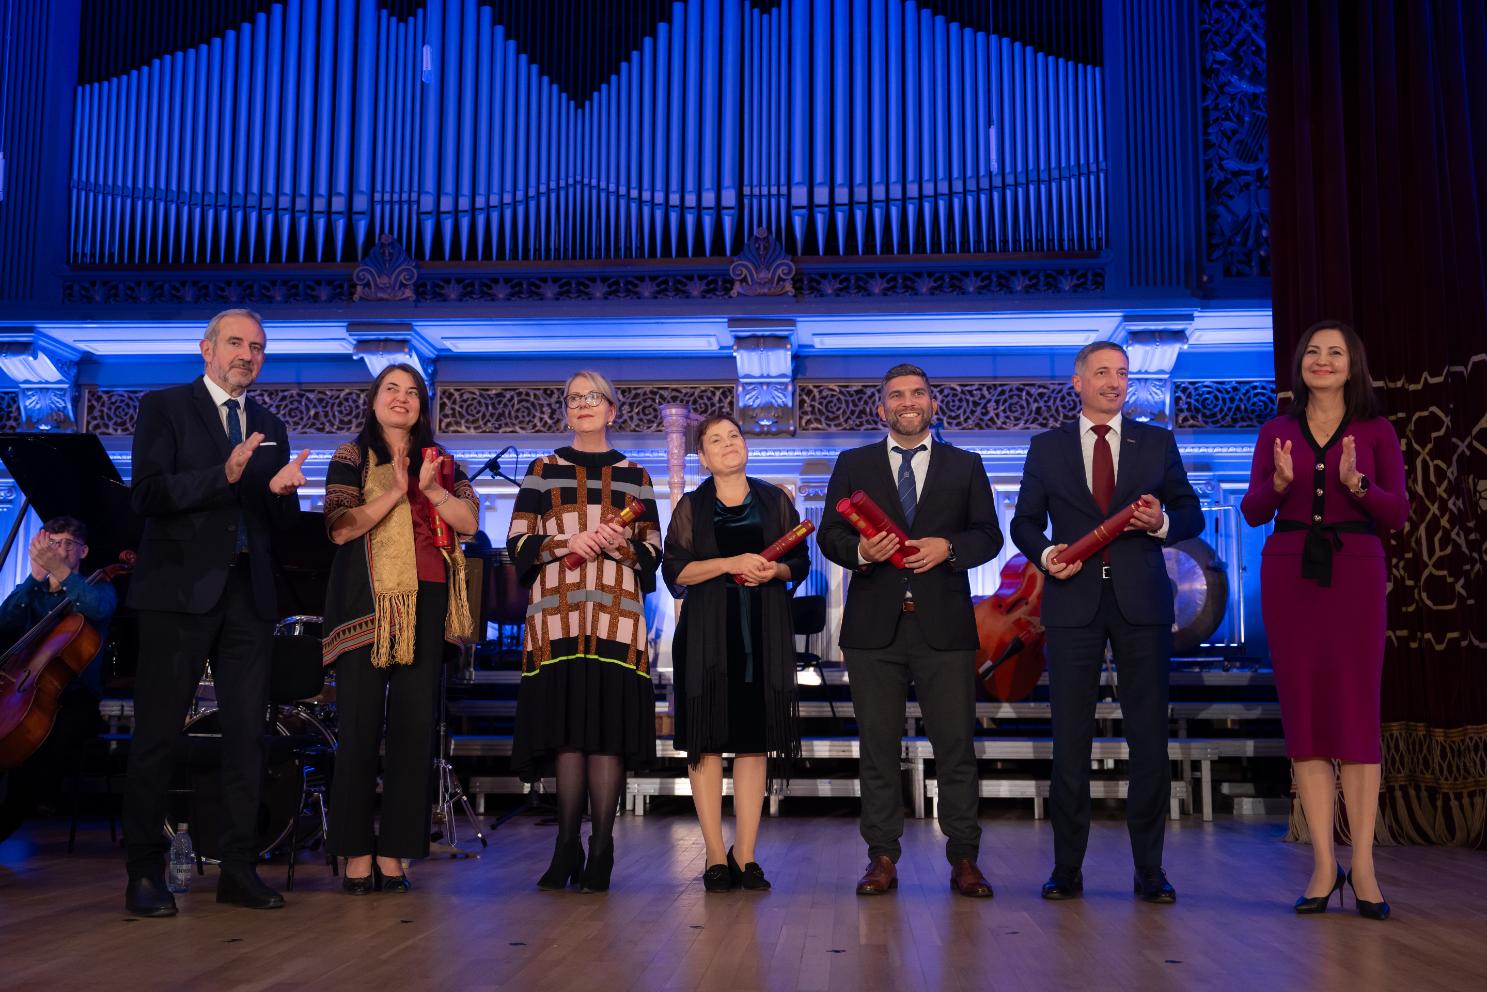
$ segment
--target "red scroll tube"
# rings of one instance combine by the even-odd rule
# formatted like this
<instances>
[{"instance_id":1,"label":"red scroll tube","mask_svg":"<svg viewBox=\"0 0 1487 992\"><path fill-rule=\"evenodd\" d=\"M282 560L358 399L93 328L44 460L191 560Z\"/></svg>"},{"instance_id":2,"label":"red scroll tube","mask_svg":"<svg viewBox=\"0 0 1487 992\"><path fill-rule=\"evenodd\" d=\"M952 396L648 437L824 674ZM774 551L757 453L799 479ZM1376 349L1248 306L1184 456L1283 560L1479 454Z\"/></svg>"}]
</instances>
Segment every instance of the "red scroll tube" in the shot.
<instances>
[{"instance_id":1,"label":"red scroll tube","mask_svg":"<svg viewBox=\"0 0 1487 992\"><path fill-rule=\"evenodd\" d=\"M1069 565L1084 561L1104 548L1123 532L1126 526L1142 504L1140 499L1124 507L1063 551L1054 555L1050 564L1055 563Z\"/></svg>"},{"instance_id":2,"label":"red scroll tube","mask_svg":"<svg viewBox=\"0 0 1487 992\"><path fill-rule=\"evenodd\" d=\"M644 513L644 506L635 496L627 496L625 507L611 521L618 527L623 528L630 525ZM584 562L583 556L576 552L571 552L563 558L563 564L570 570L579 568Z\"/></svg>"},{"instance_id":3,"label":"red scroll tube","mask_svg":"<svg viewBox=\"0 0 1487 992\"><path fill-rule=\"evenodd\" d=\"M810 534L816 529L812 521L806 520L799 524L759 553L765 560L773 563L777 561L800 544ZM733 573L733 581L741 586L748 581L747 576L741 573Z\"/></svg>"},{"instance_id":4,"label":"red scroll tube","mask_svg":"<svg viewBox=\"0 0 1487 992\"><path fill-rule=\"evenodd\" d=\"M445 454L437 447L424 447L422 451L424 462L437 458L438 466L436 475L439 486L447 492L452 493L455 485L454 476L454 460L452 455ZM455 545L455 536L448 523L430 506L430 526L434 547L445 550L452 550Z\"/></svg>"},{"instance_id":5,"label":"red scroll tube","mask_svg":"<svg viewBox=\"0 0 1487 992\"><path fill-rule=\"evenodd\" d=\"M880 507L862 490L857 490L849 497L838 501L837 510L858 532L869 540L886 531L896 537L901 546L907 544L910 539L898 525L888 517ZM890 556L890 562L897 568L905 568L905 554L901 547Z\"/></svg>"}]
</instances>

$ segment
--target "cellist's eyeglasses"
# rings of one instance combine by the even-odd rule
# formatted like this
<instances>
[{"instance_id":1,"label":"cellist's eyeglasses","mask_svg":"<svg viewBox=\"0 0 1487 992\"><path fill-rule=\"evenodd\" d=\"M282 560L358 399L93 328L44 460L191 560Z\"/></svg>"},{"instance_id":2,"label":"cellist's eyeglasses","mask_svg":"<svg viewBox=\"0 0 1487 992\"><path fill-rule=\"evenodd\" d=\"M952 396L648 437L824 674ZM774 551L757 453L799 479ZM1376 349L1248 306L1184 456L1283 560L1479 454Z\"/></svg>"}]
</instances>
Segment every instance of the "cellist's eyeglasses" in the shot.
<instances>
[{"instance_id":1,"label":"cellist's eyeglasses","mask_svg":"<svg viewBox=\"0 0 1487 992\"><path fill-rule=\"evenodd\" d=\"M83 542L67 537L56 538L48 535L46 539L48 544L57 549L67 552L84 546Z\"/></svg>"}]
</instances>

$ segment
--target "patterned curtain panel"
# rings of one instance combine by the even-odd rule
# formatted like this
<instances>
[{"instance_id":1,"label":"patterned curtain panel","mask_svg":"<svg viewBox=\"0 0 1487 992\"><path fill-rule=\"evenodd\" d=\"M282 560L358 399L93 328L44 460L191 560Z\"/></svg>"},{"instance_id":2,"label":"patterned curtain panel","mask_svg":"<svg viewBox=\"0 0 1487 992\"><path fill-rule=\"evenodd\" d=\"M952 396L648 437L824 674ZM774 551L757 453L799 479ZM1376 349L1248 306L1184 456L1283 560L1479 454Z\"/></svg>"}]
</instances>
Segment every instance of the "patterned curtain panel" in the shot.
<instances>
[{"instance_id":1,"label":"patterned curtain panel","mask_svg":"<svg viewBox=\"0 0 1487 992\"><path fill-rule=\"evenodd\" d=\"M1299 2L1267 6L1274 310L1278 387L1288 389L1290 353L1303 329L1324 316L1350 320L1362 337L1386 408L1402 439L1413 507L1409 526L1391 544L1390 623L1383 687L1384 792L1380 839L1487 847L1487 471L1487 59L1487 14L1481 4L1398 0L1338 4ZM1318 624L1345 624L1346 617L1317 617Z\"/></svg>"}]
</instances>

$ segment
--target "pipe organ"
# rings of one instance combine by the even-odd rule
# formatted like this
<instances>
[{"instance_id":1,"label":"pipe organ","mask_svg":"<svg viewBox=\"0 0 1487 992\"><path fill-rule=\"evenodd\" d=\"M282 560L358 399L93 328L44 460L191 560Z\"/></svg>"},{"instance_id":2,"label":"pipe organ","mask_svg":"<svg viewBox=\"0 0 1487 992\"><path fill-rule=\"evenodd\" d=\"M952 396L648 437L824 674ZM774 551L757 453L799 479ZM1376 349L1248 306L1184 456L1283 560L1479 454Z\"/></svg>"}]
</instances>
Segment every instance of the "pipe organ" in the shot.
<instances>
[{"instance_id":1,"label":"pipe organ","mask_svg":"<svg viewBox=\"0 0 1487 992\"><path fill-rule=\"evenodd\" d=\"M569 93L509 29L501 10L479 0L433 0L389 6L374 0L282 0L205 41L76 88L69 255L74 266L340 263L360 257L382 232L394 235L415 258L443 262L656 259L733 255L754 230L765 228L794 255L1094 253L1107 245L1104 92L1101 67L1006 37L934 0L675 0L591 92Z\"/></svg>"}]
</instances>

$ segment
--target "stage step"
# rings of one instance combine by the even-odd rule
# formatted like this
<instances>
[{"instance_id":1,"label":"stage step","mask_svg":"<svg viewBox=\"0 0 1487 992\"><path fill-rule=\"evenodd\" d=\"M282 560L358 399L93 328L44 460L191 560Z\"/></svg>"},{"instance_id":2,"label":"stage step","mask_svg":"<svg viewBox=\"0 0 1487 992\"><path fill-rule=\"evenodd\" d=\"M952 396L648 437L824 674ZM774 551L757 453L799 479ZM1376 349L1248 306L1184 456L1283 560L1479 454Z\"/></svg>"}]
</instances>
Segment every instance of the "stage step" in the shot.
<instances>
[{"instance_id":1,"label":"stage step","mask_svg":"<svg viewBox=\"0 0 1487 992\"><path fill-rule=\"evenodd\" d=\"M983 779L979 783L979 795L983 798L1032 798L1034 805L1034 819L1045 819L1044 801L1049 797L1050 785L1049 780L1020 778ZM1128 783L1127 779L1092 779L1090 784L1092 799L1123 799L1127 797ZM1182 803L1190 799L1188 782L1175 779L1171 784L1169 819L1180 820ZM928 804L927 815L933 816L933 804L938 798L937 780L931 778L924 783Z\"/></svg>"}]
</instances>

